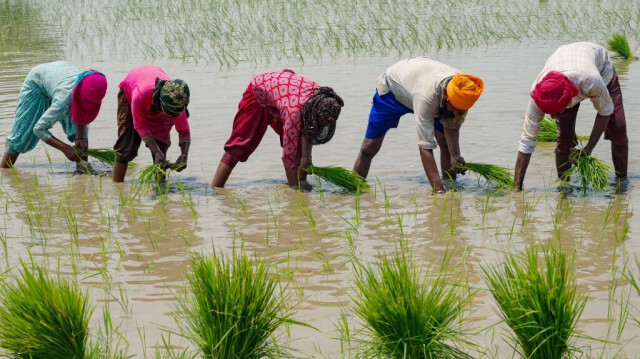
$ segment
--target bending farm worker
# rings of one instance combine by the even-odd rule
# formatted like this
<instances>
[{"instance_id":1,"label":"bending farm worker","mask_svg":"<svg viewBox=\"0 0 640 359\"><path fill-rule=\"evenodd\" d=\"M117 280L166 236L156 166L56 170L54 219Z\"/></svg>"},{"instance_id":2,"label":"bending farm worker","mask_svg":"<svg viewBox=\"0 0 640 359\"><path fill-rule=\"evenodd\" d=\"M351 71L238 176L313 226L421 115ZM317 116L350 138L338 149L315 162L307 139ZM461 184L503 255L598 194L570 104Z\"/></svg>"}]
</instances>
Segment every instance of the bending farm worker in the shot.
<instances>
[{"instance_id":1,"label":"bending farm worker","mask_svg":"<svg viewBox=\"0 0 640 359\"><path fill-rule=\"evenodd\" d=\"M353 169L363 177L367 177L373 158L380 149L387 131L392 128L397 128L401 116L408 113L414 113L417 127L419 152L426 175L434 191L440 193L444 192L444 186L439 174L433 152L436 147L440 146L440 161L443 177L455 179L457 173L465 173L461 166L466 162L460 153L459 138L459 130L465 119L468 110L472 107L483 91L484 85L480 78L462 73L454 68L426 57L417 57L399 61L392 65L377 79L376 88L365 137Z\"/></svg>"},{"instance_id":2,"label":"bending farm worker","mask_svg":"<svg viewBox=\"0 0 640 359\"><path fill-rule=\"evenodd\" d=\"M172 167L178 171L182 171L186 167L190 143L190 130L188 120L189 113L187 107L190 97L189 88L185 82L179 79L171 80L167 74L159 67L146 65L135 68L130 71L119 85L117 118L118 124L118 138L114 146L116 157L113 173L113 182L123 182L126 172L128 163L137 157L139 148L142 140L150 151L154 163L163 163L170 165L166 159L167 150L170 146L170 131L175 126L179 136L180 155Z\"/></svg>"},{"instance_id":3,"label":"bending farm worker","mask_svg":"<svg viewBox=\"0 0 640 359\"><path fill-rule=\"evenodd\" d=\"M38 65L32 69L25 80L19 95L12 129L6 140L6 150L0 164L1 169L13 166L20 153L25 153L35 148L39 140L62 152L69 161L79 162L86 158L84 153L88 148L88 126L97 116L107 89L107 80L103 74L94 70L83 70L67 62L60 61ZM57 138L49 131L56 122L60 123L67 138L74 146L68 144Z\"/></svg>"},{"instance_id":4,"label":"bending farm worker","mask_svg":"<svg viewBox=\"0 0 640 359\"><path fill-rule=\"evenodd\" d=\"M627 176L628 152L628 143L625 117L620 86L617 75L609 59L607 50L599 45L587 42L579 42L559 47L548 59L542 71L535 80L525 117L524 128L520 141L515 170L514 185L516 190L521 190L531 155L535 148L543 117L549 113L558 125L558 138L555 154L557 174L559 178L564 178L564 174L572 165L570 155L572 151L580 155L590 155L604 131L605 138L611 141L612 159L617 176L623 178ZM597 112L589 140L582 151L578 152L574 147L578 144L575 131L576 118L580 102L589 98Z\"/></svg>"},{"instance_id":5,"label":"bending farm worker","mask_svg":"<svg viewBox=\"0 0 640 359\"><path fill-rule=\"evenodd\" d=\"M244 93L234 120L231 136L224 146L225 151L211 184L212 187L223 187L228 179L237 162L245 162L258 146L269 125L280 137L280 143L283 150L282 159L288 184L293 187L299 186L299 179L305 181L306 175L305 168L312 164L312 146L328 142L333 136L336 128L336 122L344 104L342 99L329 87L321 87L316 83L290 70L286 69L281 71L266 73L256 76L250 83Z\"/></svg>"}]
</instances>

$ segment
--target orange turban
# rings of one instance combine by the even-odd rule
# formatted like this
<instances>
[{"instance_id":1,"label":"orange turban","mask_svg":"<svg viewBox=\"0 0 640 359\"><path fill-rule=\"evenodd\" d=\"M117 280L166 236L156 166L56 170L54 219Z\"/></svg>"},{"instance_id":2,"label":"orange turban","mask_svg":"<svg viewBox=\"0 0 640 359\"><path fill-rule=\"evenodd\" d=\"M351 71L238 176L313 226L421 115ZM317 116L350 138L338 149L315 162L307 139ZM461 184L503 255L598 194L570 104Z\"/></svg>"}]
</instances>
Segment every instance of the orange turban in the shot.
<instances>
[{"instance_id":1,"label":"orange turban","mask_svg":"<svg viewBox=\"0 0 640 359\"><path fill-rule=\"evenodd\" d=\"M468 74L456 74L449 82L446 89L448 100L456 109L463 110L467 110L472 107L483 91L484 85L482 79Z\"/></svg>"}]
</instances>

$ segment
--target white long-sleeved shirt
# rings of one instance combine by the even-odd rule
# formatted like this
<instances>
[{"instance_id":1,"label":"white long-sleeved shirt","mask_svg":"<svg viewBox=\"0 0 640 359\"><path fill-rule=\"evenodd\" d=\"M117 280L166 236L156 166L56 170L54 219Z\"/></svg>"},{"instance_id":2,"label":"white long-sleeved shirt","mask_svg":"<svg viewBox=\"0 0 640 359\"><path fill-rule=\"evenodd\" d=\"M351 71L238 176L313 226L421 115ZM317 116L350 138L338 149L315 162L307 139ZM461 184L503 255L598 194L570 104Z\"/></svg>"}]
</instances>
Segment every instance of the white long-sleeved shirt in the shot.
<instances>
[{"instance_id":1,"label":"white long-sleeved shirt","mask_svg":"<svg viewBox=\"0 0 640 359\"><path fill-rule=\"evenodd\" d=\"M443 100L445 87L451 77L461 72L454 68L426 57L415 57L400 61L392 65L376 80L377 93L381 96L391 92L400 103L414 111L418 138L418 146L423 149L436 149L437 145L434 134L434 117L438 117L440 108L444 106ZM441 122L445 128L459 128L464 120L466 112L453 119Z\"/></svg>"},{"instance_id":2,"label":"white long-sleeved shirt","mask_svg":"<svg viewBox=\"0 0 640 359\"><path fill-rule=\"evenodd\" d=\"M600 45L588 42L577 42L559 47L549 58L533 84L532 89L551 71L561 72L569 78L577 88L579 92L577 96L573 97L567 108L571 108L585 99L589 98L597 112L603 116L612 115L614 107L606 85L612 80L615 71L609 59L608 51ZM533 153L536 146L542 120L545 114L537 107L534 100L530 98L525 116L524 126L519 145L519 151L526 154Z\"/></svg>"}]
</instances>

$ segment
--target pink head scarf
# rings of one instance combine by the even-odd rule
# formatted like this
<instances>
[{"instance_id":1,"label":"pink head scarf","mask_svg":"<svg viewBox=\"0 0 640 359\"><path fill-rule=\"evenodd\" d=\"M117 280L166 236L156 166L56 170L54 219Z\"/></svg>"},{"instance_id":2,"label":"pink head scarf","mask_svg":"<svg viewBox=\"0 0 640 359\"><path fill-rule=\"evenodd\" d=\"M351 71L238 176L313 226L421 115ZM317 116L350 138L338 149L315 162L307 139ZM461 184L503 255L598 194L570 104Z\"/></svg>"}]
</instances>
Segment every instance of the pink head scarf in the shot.
<instances>
[{"instance_id":1,"label":"pink head scarf","mask_svg":"<svg viewBox=\"0 0 640 359\"><path fill-rule=\"evenodd\" d=\"M97 116L101 106L102 100L106 94L107 84L106 77L101 73L94 70L90 70L83 73L78 76L79 80L74 88L72 93L71 110L71 118L74 123L86 125L92 122Z\"/></svg>"},{"instance_id":2,"label":"pink head scarf","mask_svg":"<svg viewBox=\"0 0 640 359\"><path fill-rule=\"evenodd\" d=\"M563 111L569 104L574 96L578 95L579 91L570 79L565 75L556 71L551 71L537 84L530 95L534 100L539 109L548 114L555 114Z\"/></svg>"}]
</instances>

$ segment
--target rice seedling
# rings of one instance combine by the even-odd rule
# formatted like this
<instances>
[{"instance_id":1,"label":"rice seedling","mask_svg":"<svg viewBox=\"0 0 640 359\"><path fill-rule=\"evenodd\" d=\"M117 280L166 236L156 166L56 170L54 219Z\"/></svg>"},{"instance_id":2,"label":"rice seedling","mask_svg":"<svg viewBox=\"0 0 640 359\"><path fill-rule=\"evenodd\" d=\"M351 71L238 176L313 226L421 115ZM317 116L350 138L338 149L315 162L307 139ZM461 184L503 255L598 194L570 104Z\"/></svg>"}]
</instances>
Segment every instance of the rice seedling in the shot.
<instances>
[{"instance_id":1,"label":"rice seedling","mask_svg":"<svg viewBox=\"0 0 640 359\"><path fill-rule=\"evenodd\" d=\"M608 181L613 171L611 167L610 167L600 160L593 156L583 155L577 157L570 169L565 172L563 179L564 182L568 182L572 175L576 174L580 177L583 193L584 195L589 190L603 192L609 187Z\"/></svg>"},{"instance_id":2,"label":"rice seedling","mask_svg":"<svg viewBox=\"0 0 640 359\"><path fill-rule=\"evenodd\" d=\"M97 149L86 149L85 154L99 161L112 167L115 162L116 154L114 150L105 148L101 148ZM133 162L129 162L128 165L129 168L135 167L137 165Z\"/></svg>"},{"instance_id":3,"label":"rice seedling","mask_svg":"<svg viewBox=\"0 0 640 359\"><path fill-rule=\"evenodd\" d=\"M541 122L541 127L538 136L538 142L557 142L558 136L558 131L556 122L549 116L545 116ZM588 141L590 136L586 135L576 135L577 139L581 141Z\"/></svg>"},{"instance_id":4,"label":"rice seedling","mask_svg":"<svg viewBox=\"0 0 640 359\"><path fill-rule=\"evenodd\" d=\"M40 267L33 265L33 269L22 261L20 274L13 284L5 280L0 283L0 346L18 358L42 359L55 357L62 358L88 358L91 351L88 336L89 319L93 311L87 294L81 291L75 283L64 279L51 277Z\"/></svg>"},{"instance_id":5,"label":"rice seedling","mask_svg":"<svg viewBox=\"0 0 640 359\"><path fill-rule=\"evenodd\" d=\"M639 58L632 54L630 46L627 39L625 35L621 33L617 33L612 36L607 42L607 49L615 53L617 57L624 59L629 59L636 60Z\"/></svg>"},{"instance_id":6,"label":"rice seedling","mask_svg":"<svg viewBox=\"0 0 640 359\"><path fill-rule=\"evenodd\" d=\"M179 322L183 335L192 341L206 358L256 358L271 357L278 351L274 338L276 330L283 324L290 322L290 313L287 304L287 298L278 293L280 286L278 277L271 272L268 264L262 260L251 261L244 253L236 252L229 256L215 251L209 256L198 255L191 260L192 271L186 275L190 285L190 291L179 303L179 307L183 313L183 320Z\"/></svg>"},{"instance_id":7,"label":"rice seedling","mask_svg":"<svg viewBox=\"0 0 640 359\"><path fill-rule=\"evenodd\" d=\"M383 255L373 266L360 262L355 255L352 259L357 292L353 297L355 314L360 318L364 325L364 335L366 339L361 342L366 345L363 357L405 358L471 358L458 347L462 344L470 344L464 337L461 321L465 305L469 302L471 295L467 295L458 283L449 283L446 268L450 255L446 255L439 273L424 272L416 267L412 252L404 243L390 256Z\"/></svg>"},{"instance_id":8,"label":"rice seedling","mask_svg":"<svg viewBox=\"0 0 640 359\"><path fill-rule=\"evenodd\" d=\"M335 187L340 188L349 192L355 192L361 189L368 189L369 186L365 179L353 171L340 167L335 167L331 166L327 167L322 167L310 166L305 169L311 174L321 178Z\"/></svg>"},{"instance_id":9,"label":"rice seedling","mask_svg":"<svg viewBox=\"0 0 640 359\"><path fill-rule=\"evenodd\" d=\"M466 162L462 167L467 170L475 173L486 180L488 183L492 183L496 184L498 188L503 189L513 188L513 177L508 169L495 165L482 163Z\"/></svg>"},{"instance_id":10,"label":"rice seedling","mask_svg":"<svg viewBox=\"0 0 640 359\"><path fill-rule=\"evenodd\" d=\"M576 332L576 326L585 306L587 297L577 293L576 279L573 264L574 257L568 258L565 252L559 248L551 247L542 249L542 262L539 261L539 251L537 246L531 246L522 254L505 253L504 262L499 266L482 266L484 277L494 298L497 302L500 316L513 332L511 347L523 358L559 359L567 357L577 350L570 343Z\"/></svg>"}]
</instances>

